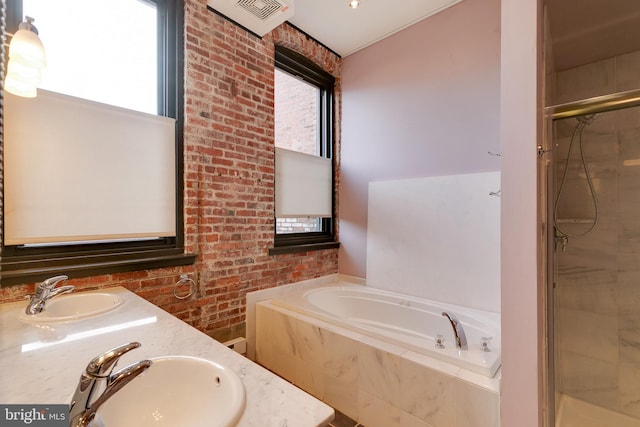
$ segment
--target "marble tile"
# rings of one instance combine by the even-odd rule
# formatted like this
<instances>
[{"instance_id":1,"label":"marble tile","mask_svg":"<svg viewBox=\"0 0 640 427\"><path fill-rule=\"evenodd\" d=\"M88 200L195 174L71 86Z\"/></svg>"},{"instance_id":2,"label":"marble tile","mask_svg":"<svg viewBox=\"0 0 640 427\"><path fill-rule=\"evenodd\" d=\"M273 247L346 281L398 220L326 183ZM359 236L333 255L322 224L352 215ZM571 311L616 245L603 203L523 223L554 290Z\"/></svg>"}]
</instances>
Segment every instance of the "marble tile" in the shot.
<instances>
[{"instance_id":1,"label":"marble tile","mask_svg":"<svg viewBox=\"0 0 640 427\"><path fill-rule=\"evenodd\" d=\"M270 335L274 349L288 354L293 356L297 354L296 343L296 323L295 319L274 310L271 315L271 330L275 332Z\"/></svg>"},{"instance_id":2,"label":"marble tile","mask_svg":"<svg viewBox=\"0 0 640 427\"><path fill-rule=\"evenodd\" d=\"M433 425L426 422L406 412L401 411L400 416L400 425L403 427L434 427Z\"/></svg>"},{"instance_id":3,"label":"marble tile","mask_svg":"<svg viewBox=\"0 0 640 427\"><path fill-rule=\"evenodd\" d=\"M591 403L604 407L610 408L615 410L618 406L618 363L612 363L590 358L583 355L566 351L561 351L559 358L559 372L561 372L561 386L563 392Z\"/></svg>"},{"instance_id":4,"label":"marble tile","mask_svg":"<svg viewBox=\"0 0 640 427\"><path fill-rule=\"evenodd\" d=\"M616 111L617 125L619 130L624 131L637 128L640 126L640 107L634 107ZM637 85L640 86L640 81Z\"/></svg>"},{"instance_id":5,"label":"marble tile","mask_svg":"<svg viewBox=\"0 0 640 427\"><path fill-rule=\"evenodd\" d=\"M602 113L592 118L586 125L574 118L561 121L556 125L554 142L557 146L553 153L554 163L558 172L564 170L569 154L569 148L571 148L571 158L569 162L570 166L582 165L581 155L584 154L585 159L597 175L601 175L600 170L615 172L617 149L617 116L613 113ZM580 130L582 130L582 139L580 139Z\"/></svg>"},{"instance_id":6,"label":"marble tile","mask_svg":"<svg viewBox=\"0 0 640 427\"><path fill-rule=\"evenodd\" d=\"M367 345L358 345L358 366L359 372L358 385L361 390L365 390L378 398L395 406L399 406L400 392L400 357Z\"/></svg>"},{"instance_id":7,"label":"marble tile","mask_svg":"<svg viewBox=\"0 0 640 427\"><path fill-rule=\"evenodd\" d=\"M455 411L455 427L499 427L500 423L500 417L499 394L488 392L485 390L467 383L461 382L456 382L455 387L456 404Z\"/></svg>"},{"instance_id":8,"label":"marble tile","mask_svg":"<svg viewBox=\"0 0 640 427\"><path fill-rule=\"evenodd\" d=\"M255 358L255 351L257 334L256 333L256 304L273 298L297 292L308 288L331 283L340 280L341 277L348 281L354 282L362 279L350 276L335 274L328 275L291 284L285 285L248 292L246 296L246 321L247 357L253 361Z\"/></svg>"},{"instance_id":9,"label":"marble tile","mask_svg":"<svg viewBox=\"0 0 640 427\"><path fill-rule=\"evenodd\" d=\"M556 88L554 96L554 104L559 104L612 93L616 91L615 60L613 58L558 72L556 75Z\"/></svg>"},{"instance_id":10,"label":"marble tile","mask_svg":"<svg viewBox=\"0 0 640 427\"><path fill-rule=\"evenodd\" d=\"M325 387L324 402L352 418L357 419L358 412L359 390L354 386L353 382L346 382L334 377L326 376L324 381Z\"/></svg>"},{"instance_id":11,"label":"marble tile","mask_svg":"<svg viewBox=\"0 0 640 427\"><path fill-rule=\"evenodd\" d=\"M299 359L319 365L323 362L324 358L325 341L324 337L325 331L319 327L304 321L297 320L296 327L297 334L295 340Z\"/></svg>"},{"instance_id":12,"label":"marble tile","mask_svg":"<svg viewBox=\"0 0 640 427\"><path fill-rule=\"evenodd\" d=\"M630 283L637 278L633 275L640 272L640 250L638 251L622 251L618 252L617 256L618 272L618 283L625 283L625 281Z\"/></svg>"},{"instance_id":13,"label":"marble tile","mask_svg":"<svg viewBox=\"0 0 640 427\"><path fill-rule=\"evenodd\" d=\"M582 281L592 282L600 279L601 277L613 274L617 271L617 253L606 248L617 247L617 241L615 232L610 232L606 236L601 235L594 235L583 237L570 237L564 251L557 254L557 266L558 272L562 277L558 280L568 283L578 283Z\"/></svg>"},{"instance_id":14,"label":"marble tile","mask_svg":"<svg viewBox=\"0 0 640 427\"><path fill-rule=\"evenodd\" d=\"M363 425L369 427L400 427L400 409L396 406L390 404L386 401L380 399L372 394L360 389L358 393L359 398L358 405L358 414L359 412L358 422Z\"/></svg>"},{"instance_id":15,"label":"marble tile","mask_svg":"<svg viewBox=\"0 0 640 427\"><path fill-rule=\"evenodd\" d=\"M453 379L436 371L424 367L408 360L403 360L401 364L400 375L401 394L400 399L400 409L420 419L436 426L453 426L455 421L454 405L455 399L455 389Z\"/></svg>"},{"instance_id":16,"label":"marble tile","mask_svg":"<svg viewBox=\"0 0 640 427\"><path fill-rule=\"evenodd\" d=\"M624 175L619 178L618 190L620 201L618 209L619 215L618 240L618 251L627 253L632 252L640 252L640 201L637 195L640 194L640 175Z\"/></svg>"},{"instance_id":17,"label":"marble tile","mask_svg":"<svg viewBox=\"0 0 640 427\"><path fill-rule=\"evenodd\" d=\"M589 356L590 358L612 363L618 363L618 314L606 315L575 310L561 309L558 313L559 338L556 343L562 351L575 353Z\"/></svg>"},{"instance_id":18,"label":"marble tile","mask_svg":"<svg viewBox=\"0 0 640 427\"><path fill-rule=\"evenodd\" d=\"M620 301L618 309L619 321L619 328L622 330L640 330L640 270L627 270L618 272L619 279L618 286L618 292L620 296ZM640 253L624 257L627 260L631 258L640 264ZM626 266L630 267L628 261Z\"/></svg>"},{"instance_id":19,"label":"marble tile","mask_svg":"<svg viewBox=\"0 0 640 427\"><path fill-rule=\"evenodd\" d=\"M620 406L623 413L640 418L640 387L638 386L640 383L640 366L636 363L632 364L626 363L621 363L619 369L619 380Z\"/></svg>"},{"instance_id":20,"label":"marble tile","mask_svg":"<svg viewBox=\"0 0 640 427\"><path fill-rule=\"evenodd\" d=\"M636 89L640 86L640 51L636 51L625 55L622 55L616 58L616 69L617 91L624 91Z\"/></svg>"},{"instance_id":21,"label":"marble tile","mask_svg":"<svg viewBox=\"0 0 640 427\"><path fill-rule=\"evenodd\" d=\"M296 358L294 355L284 351L275 344L273 351L273 361L271 367L270 367L272 371L281 377L295 384L298 382L296 364Z\"/></svg>"},{"instance_id":22,"label":"marble tile","mask_svg":"<svg viewBox=\"0 0 640 427\"><path fill-rule=\"evenodd\" d=\"M634 115L634 120L636 120L635 126L628 129L620 129L618 132L619 155L618 156L618 171L621 177L631 176L638 179L640 175L640 144L637 143L640 139L640 107L637 108L639 113Z\"/></svg>"},{"instance_id":23,"label":"marble tile","mask_svg":"<svg viewBox=\"0 0 640 427\"><path fill-rule=\"evenodd\" d=\"M640 328L636 328L632 329L619 329L619 359L621 363L634 363L640 366Z\"/></svg>"},{"instance_id":24,"label":"marble tile","mask_svg":"<svg viewBox=\"0 0 640 427\"><path fill-rule=\"evenodd\" d=\"M627 416L617 411L608 409L576 399L564 393L560 399L560 403L556 418L556 425L560 427L640 427L640 419Z\"/></svg>"},{"instance_id":25,"label":"marble tile","mask_svg":"<svg viewBox=\"0 0 640 427\"><path fill-rule=\"evenodd\" d=\"M265 307L258 305L255 310L256 316L256 329L255 352L254 356L255 360L263 366L268 367L273 366L273 355L272 334L274 330L271 318L273 311Z\"/></svg>"},{"instance_id":26,"label":"marble tile","mask_svg":"<svg viewBox=\"0 0 640 427\"><path fill-rule=\"evenodd\" d=\"M332 332L327 332L325 335L326 348L323 369L326 375L346 384L357 385L358 381L358 342L351 339Z\"/></svg>"},{"instance_id":27,"label":"marble tile","mask_svg":"<svg viewBox=\"0 0 640 427\"><path fill-rule=\"evenodd\" d=\"M564 277L560 277L557 282L556 291L556 303L559 308L603 314L610 314L618 311L618 296L617 271L605 270L591 270L583 269L571 273L574 278L573 280L568 280Z\"/></svg>"},{"instance_id":28,"label":"marble tile","mask_svg":"<svg viewBox=\"0 0 640 427\"><path fill-rule=\"evenodd\" d=\"M296 385L317 398L323 400L325 397L325 381L326 377L321 365L306 361L296 358L296 372L295 376L296 380L295 383Z\"/></svg>"}]
</instances>

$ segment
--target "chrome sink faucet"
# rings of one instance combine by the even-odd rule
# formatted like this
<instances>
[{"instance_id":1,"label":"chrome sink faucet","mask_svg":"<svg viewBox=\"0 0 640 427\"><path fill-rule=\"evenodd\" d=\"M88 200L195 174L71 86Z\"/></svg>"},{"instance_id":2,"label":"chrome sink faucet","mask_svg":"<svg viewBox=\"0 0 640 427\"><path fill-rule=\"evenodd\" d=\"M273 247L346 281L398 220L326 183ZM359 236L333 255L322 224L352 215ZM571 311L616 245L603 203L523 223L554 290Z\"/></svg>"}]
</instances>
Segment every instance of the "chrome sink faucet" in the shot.
<instances>
[{"instance_id":1,"label":"chrome sink faucet","mask_svg":"<svg viewBox=\"0 0 640 427\"><path fill-rule=\"evenodd\" d=\"M454 314L446 312L442 312L442 316L445 316L450 322L452 326L455 338L457 348L463 350L467 350L468 348L467 340L462 325L459 321Z\"/></svg>"},{"instance_id":2,"label":"chrome sink faucet","mask_svg":"<svg viewBox=\"0 0 640 427\"><path fill-rule=\"evenodd\" d=\"M143 360L123 368L115 373L111 373L120 357L126 353L141 346L137 341L114 348L91 360L82 374L70 405L70 427L85 427L90 426L99 408L111 397L131 381L148 369L153 363L149 360Z\"/></svg>"},{"instance_id":3,"label":"chrome sink faucet","mask_svg":"<svg viewBox=\"0 0 640 427\"><path fill-rule=\"evenodd\" d=\"M75 289L74 286L69 285L56 288L56 285L60 282L68 279L68 276L64 275L60 275L46 279L37 286L35 293L30 299L29 303L25 310L26 315L35 315L43 311L44 308L47 301L55 296L71 292Z\"/></svg>"}]
</instances>

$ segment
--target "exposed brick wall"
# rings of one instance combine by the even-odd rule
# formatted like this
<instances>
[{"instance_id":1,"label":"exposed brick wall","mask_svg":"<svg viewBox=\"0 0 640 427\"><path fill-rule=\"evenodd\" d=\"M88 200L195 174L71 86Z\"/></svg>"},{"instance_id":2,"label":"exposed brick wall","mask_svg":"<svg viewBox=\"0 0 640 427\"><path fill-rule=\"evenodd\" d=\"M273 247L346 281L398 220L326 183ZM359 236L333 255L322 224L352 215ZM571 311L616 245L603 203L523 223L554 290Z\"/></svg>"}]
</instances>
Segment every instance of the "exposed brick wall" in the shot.
<instances>
[{"instance_id":1,"label":"exposed brick wall","mask_svg":"<svg viewBox=\"0 0 640 427\"><path fill-rule=\"evenodd\" d=\"M261 40L206 9L206 0L185 0L185 122L184 126L185 180L185 243L187 252L198 254L196 265L68 280L69 284L85 289L113 286L123 286L210 335L223 339L242 333L245 316L246 292L281 285L337 272L338 249L273 256L268 255L268 249L274 245L274 106L273 99L274 77L274 44L278 43L303 54L336 77L336 117L340 118L340 58L285 23ZM197 279L198 292L188 300L178 300L173 295L174 285L183 272ZM0 302L18 300L33 290L34 284L0 289ZM335 152L339 153L339 123L336 123Z\"/></svg>"}]
</instances>

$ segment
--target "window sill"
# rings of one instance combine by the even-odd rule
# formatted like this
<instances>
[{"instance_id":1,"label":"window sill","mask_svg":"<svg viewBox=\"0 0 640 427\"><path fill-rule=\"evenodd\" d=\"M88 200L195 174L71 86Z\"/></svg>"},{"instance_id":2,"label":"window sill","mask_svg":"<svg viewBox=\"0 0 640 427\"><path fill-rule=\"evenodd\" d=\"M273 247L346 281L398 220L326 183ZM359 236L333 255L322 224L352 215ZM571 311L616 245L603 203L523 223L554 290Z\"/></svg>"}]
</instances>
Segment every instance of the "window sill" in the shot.
<instances>
[{"instance_id":1,"label":"window sill","mask_svg":"<svg viewBox=\"0 0 640 427\"><path fill-rule=\"evenodd\" d=\"M272 248L269 248L269 255L276 255L296 253L329 249L334 249L340 247L340 242L323 242L319 243L299 244L292 245L280 246L276 246Z\"/></svg>"},{"instance_id":2,"label":"window sill","mask_svg":"<svg viewBox=\"0 0 640 427\"><path fill-rule=\"evenodd\" d=\"M185 265L190 265L194 263L197 255L193 254L184 254L181 249L170 251L165 250L159 251L148 251L108 256L103 256L90 255L64 259L42 261L32 260L20 261L4 259L0 264L0 286L5 286L37 282L52 276L64 274L74 278L126 272Z\"/></svg>"}]
</instances>

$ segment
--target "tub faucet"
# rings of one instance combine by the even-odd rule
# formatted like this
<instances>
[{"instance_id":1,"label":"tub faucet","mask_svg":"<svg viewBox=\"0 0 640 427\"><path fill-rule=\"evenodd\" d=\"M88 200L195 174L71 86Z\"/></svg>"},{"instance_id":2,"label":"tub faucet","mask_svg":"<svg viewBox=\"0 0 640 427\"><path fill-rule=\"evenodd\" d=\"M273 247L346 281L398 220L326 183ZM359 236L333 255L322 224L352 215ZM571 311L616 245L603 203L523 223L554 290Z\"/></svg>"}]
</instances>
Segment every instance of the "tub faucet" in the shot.
<instances>
[{"instance_id":1,"label":"tub faucet","mask_svg":"<svg viewBox=\"0 0 640 427\"><path fill-rule=\"evenodd\" d=\"M127 384L148 369L153 363L149 360L143 360L123 368L114 374L110 374L120 357L131 350L138 348L141 344L137 342L133 342L115 348L104 353L91 360L82 374L70 405L70 427L88 427L93 420L98 410L106 401Z\"/></svg>"},{"instance_id":2,"label":"tub faucet","mask_svg":"<svg viewBox=\"0 0 640 427\"><path fill-rule=\"evenodd\" d=\"M44 308L47 301L55 296L71 292L74 290L74 286L69 285L56 288L54 287L60 282L69 278L65 275L61 275L46 279L37 286L35 294L31 297L28 305L25 310L26 315L35 315L43 311Z\"/></svg>"},{"instance_id":3,"label":"tub faucet","mask_svg":"<svg viewBox=\"0 0 640 427\"><path fill-rule=\"evenodd\" d=\"M442 316L445 316L450 322L453 329L457 348L463 350L467 350L468 348L466 337L462 325L459 321L454 314L446 312L442 312Z\"/></svg>"}]
</instances>

